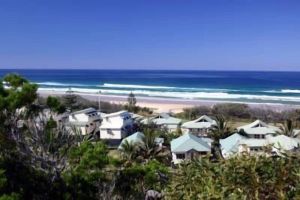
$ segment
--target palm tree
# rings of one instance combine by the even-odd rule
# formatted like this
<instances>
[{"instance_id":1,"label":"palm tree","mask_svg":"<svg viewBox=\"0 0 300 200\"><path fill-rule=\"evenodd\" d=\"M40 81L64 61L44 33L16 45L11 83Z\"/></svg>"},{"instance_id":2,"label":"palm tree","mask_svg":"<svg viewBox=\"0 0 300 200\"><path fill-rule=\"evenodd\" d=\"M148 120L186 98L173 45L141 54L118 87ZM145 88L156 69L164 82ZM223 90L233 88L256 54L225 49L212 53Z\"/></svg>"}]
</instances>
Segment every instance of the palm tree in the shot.
<instances>
[{"instance_id":1,"label":"palm tree","mask_svg":"<svg viewBox=\"0 0 300 200\"><path fill-rule=\"evenodd\" d=\"M144 135L143 139L142 137L142 142L140 143L138 151L139 155L139 158L146 162L150 160L155 159L165 163L169 163L170 159L170 152L166 147L161 144L158 144L157 139L159 135L159 133L154 129L150 127L145 127L143 131Z\"/></svg>"},{"instance_id":2,"label":"palm tree","mask_svg":"<svg viewBox=\"0 0 300 200\"><path fill-rule=\"evenodd\" d=\"M125 159L130 162L135 159L137 150L136 145L136 143L132 141L124 140L124 141L121 145L121 146L120 150L122 155L124 158Z\"/></svg>"},{"instance_id":3,"label":"palm tree","mask_svg":"<svg viewBox=\"0 0 300 200\"><path fill-rule=\"evenodd\" d=\"M280 133L289 137L295 138L296 136L297 138L297 135L295 131L295 127L293 121L289 119L288 119L284 122L283 126L282 124L280 128L281 132Z\"/></svg>"},{"instance_id":4,"label":"palm tree","mask_svg":"<svg viewBox=\"0 0 300 200\"><path fill-rule=\"evenodd\" d=\"M220 115L215 118L216 124L214 125L209 133L210 138L213 140L211 147L213 159L220 160L218 159L223 159L223 157L221 149L220 139L224 138L229 135L230 131L229 130L228 124L223 116Z\"/></svg>"}]
</instances>

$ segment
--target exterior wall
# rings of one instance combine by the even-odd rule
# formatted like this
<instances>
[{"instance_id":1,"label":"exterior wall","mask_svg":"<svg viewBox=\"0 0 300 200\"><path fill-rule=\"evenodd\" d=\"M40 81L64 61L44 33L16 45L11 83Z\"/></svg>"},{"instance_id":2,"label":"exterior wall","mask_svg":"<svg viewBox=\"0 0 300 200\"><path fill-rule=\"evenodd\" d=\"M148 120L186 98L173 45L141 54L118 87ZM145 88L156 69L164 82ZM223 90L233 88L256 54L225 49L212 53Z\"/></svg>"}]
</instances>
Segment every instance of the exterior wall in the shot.
<instances>
[{"instance_id":1,"label":"exterior wall","mask_svg":"<svg viewBox=\"0 0 300 200\"><path fill-rule=\"evenodd\" d=\"M205 128L201 129L195 128L182 128L182 132L185 133L190 133L200 137L200 136L205 137L206 137L208 132L209 132L209 129Z\"/></svg>"},{"instance_id":2,"label":"exterior wall","mask_svg":"<svg viewBox=\"0 0 300 200\"><path fill-rule=\"evenodd\" d=\"M100 129L100 138L103 139L120 139L124 138L124 133L123 135L121 129Z\"/></svg>"},{"instance_id":3,"label":"exterior wall","mask_svg":"<svg viewBox=\"0 0 300 200\"><path fill-rule=\"evenodd\" d=\"M203 152L191 151L187 151L189 152L176 153L172 152L172 160L174 164L178 164L184 161L185 160L195 159L207 154L207 152ZM177 154L184 154L185 156L185 158L183 159L177 158Z\"/></svg>"},{"instance_id":4,"label":"exterior wall","mask_svg":"<svg viewBox=\"0 0 300 200\"><path fill-rule=\"evenodd\" d=\"M79 113L81 114L72 115L72 113L69 117L69 122L88 122L89 118L88 115L87 115L83 113Z\"/></svg>"},{"instance_id":5,"label":"exterior wall","mask_svg":"<svg viewBox=\"0 0 300 200\"><path fill-rule=\"evenodd\" d=\"M118 115L114 116L104 117L102 123L100 127L100 138L103 139L122 139L127 136L128 136L128 134L132 132L133 122L133 121L130 115L128 114L124 114L126 115ZM113 128L115 127L120 127L118 128Z\"/></svg>"},{"instance_id":6,"label":"exterior wall","mask_svg":"<svg viewBox=\"0 0 300 200\"><path fill-rule=\"evenodd\" d=\"M80 113L75 115L69 115L69 123L73 124L79 129L80 129L82 134L85 135L90 133L94 131L95 130L97 131L98 128L100 123L100 116L96 113L98 112L93 112L88 114L84 113ZM78 123L81 125L76 125L76 123Z\"/></svg>"}]
</instances>

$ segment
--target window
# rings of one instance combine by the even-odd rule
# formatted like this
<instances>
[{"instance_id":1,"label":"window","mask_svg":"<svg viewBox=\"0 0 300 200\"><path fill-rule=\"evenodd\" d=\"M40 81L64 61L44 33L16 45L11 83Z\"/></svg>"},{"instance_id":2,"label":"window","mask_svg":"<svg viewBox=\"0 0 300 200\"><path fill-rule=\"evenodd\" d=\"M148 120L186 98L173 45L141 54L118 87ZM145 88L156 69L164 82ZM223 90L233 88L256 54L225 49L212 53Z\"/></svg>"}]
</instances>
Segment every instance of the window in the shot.
<instances>
[{"instance_id":1,"label":"window","mask_svg":"<svg viewBox=\"0 0 300 200\"><path fill-rule=\"evenodd\" d=\"M107 133L111 135L113 135L113 133L112 129L107 129Z\"/></svg>"},{"instance_id":2,"label":"window","mask_svg":"<svg viewBox=\"0 0 300 200\"><path fill-rule=\"evenodd\" d=\"M185 159L185 154L176 154L176 158L179 159Z\"/></svg>"},{"instance_id":3,"label":"window","mask_svg":"<svg viewBox=\"0 0 300 200\"><path fill-rule=\"evenodd\" d=\"M260 147L250 147L250 151L255 152L261 151L263 149Z\"/></svg>"}]
</instances>

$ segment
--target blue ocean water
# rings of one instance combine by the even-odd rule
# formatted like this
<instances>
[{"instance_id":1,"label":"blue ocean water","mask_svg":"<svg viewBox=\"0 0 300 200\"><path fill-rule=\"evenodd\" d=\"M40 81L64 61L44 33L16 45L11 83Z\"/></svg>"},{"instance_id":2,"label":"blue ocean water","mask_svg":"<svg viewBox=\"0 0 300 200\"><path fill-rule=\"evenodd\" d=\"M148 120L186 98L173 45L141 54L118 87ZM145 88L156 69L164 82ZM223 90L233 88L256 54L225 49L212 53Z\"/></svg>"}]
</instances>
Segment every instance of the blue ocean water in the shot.
<instances>
[{"instance_id":1,"label":"blue ocean water","mask_svg":"<svg viewBox=\"0 0 300 200\"><path fill-rule=\"evenodd\" d=\"M39 84L41 90L62 91L66 91L71 88L73 91L89 93L96 93L100 91L104 94L123 95L127 95L131 91L138 96L149 96L169 98L219 100L250 102L283 103L296 104L300 104L300 72L272 72L238 71L174 71L158 70L154 71L148 70L56 70L0 69L0 75L1 77L8 73L18 73L35 83Z\"/></svg>"}]
</instances>

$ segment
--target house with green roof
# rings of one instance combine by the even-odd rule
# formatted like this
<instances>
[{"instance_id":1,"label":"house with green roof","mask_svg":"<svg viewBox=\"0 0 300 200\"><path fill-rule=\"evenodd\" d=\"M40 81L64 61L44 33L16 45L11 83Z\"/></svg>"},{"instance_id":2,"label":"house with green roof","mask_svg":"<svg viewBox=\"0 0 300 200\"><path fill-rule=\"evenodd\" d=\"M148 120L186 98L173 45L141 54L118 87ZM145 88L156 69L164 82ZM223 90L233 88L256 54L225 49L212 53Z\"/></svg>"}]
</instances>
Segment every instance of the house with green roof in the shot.
<instances>
[{"instance_id":1,"label":"house with green roof","mask_svg":"<svg viewBox=\"0 0 300 200\"><path fill-rule=\"evenodd\" d=\"M271 152L275 154L280 154L284 151L288 151L292 150L300 145L300 139L290 137L280 134L280 129L277 127L269 125L264 122L260 120L256 120L256 121L247 125L243 126L237 128L237 133L234 134L224 139L221 139L220 142L223 156L226 157L230 157L230 156L246 152L252 154L260 154L264 153L264 148L268 146L271 148Z\"/></svg>"},{"instance_id":2,"label":"house with green roof","mask_svg":"<svg viewBox=\"0 0 300 200\"><path fill-rule=\"evenodd\" d=\"M268 135L274 135L280 133L281 131L279 128L268 124L260 120L257 120L247 125L242 126L237 128L238 131L242 131L242 129L244 133L248 135L248 137L258 139L263 139Z\"/></svg>"},{"instance_id":3,"label":"house with green roof","mask_svg":"<svg viewBox=\"0 0 300 200\"><path fill-rule=\"evenodd\" d=\"M182 128L183 133L191 133L197 136L202 137L207 137L207 135L212 128L212 127L216 125L216 121L208 116L206 115L204 115L195 120L186 122L182 124L181 128Z\"/></svg>"},{"instance_id":4,"label":"house with green roof","mask_svg":"<svg viewBox=\"0 0 300 200\"><path fill-rule=\"evenodd\" d=\"M161 128L165 128L169 131L167 132L173 132L180 128L180 125L182 121L181 119L173 117L166 113L161 113L152 117L145 119L141 121L144 125L145 124L153 123L161 127Z\"/></svg>"},{"instance_id":5,"label":"house with green roof","mask_svg":"<svg viewBox=\"0 0 300 200\"><path fill-rule=\"evenodd\" d=\"M191 159L198 158L211 152L211 148L209 143L201 138L194 135L190 133L187 133L171 141L172 163L177 164L185 160Z\"/></svg>"}]
</instances>

